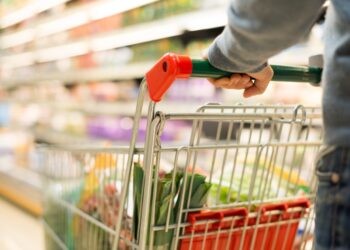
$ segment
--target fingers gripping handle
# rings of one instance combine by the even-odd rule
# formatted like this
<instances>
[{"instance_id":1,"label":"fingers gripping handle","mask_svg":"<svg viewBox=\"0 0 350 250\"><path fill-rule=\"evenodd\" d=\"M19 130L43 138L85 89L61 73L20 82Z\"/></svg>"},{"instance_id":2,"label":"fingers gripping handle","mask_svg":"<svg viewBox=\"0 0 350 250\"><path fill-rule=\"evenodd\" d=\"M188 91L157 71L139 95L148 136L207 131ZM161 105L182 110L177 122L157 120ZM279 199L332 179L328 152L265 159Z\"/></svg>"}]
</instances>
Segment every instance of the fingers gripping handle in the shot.
<instances>
[{"instance_id":1,"label":"fingers gripping handle","mask_svg":"<svg viewBox=\"0 0 350 250\"><path fill-rule=\"evenodd\" d=\"M171 53L166 53L146 74L146 78L151 99L155 102L159 102L164 94L171 85L175 79L180 78L198 77L211 78L219 78L232 75L232 72L225 71L215 68L207 60L192 60L189 56L178 55ZM276 81L293 82L308 82L314 85L319 85L321 78L322 69L314 67L295 67L287 66L271 65L274 71L274 76L272 80Z\"/></svg>"}]
</instances>

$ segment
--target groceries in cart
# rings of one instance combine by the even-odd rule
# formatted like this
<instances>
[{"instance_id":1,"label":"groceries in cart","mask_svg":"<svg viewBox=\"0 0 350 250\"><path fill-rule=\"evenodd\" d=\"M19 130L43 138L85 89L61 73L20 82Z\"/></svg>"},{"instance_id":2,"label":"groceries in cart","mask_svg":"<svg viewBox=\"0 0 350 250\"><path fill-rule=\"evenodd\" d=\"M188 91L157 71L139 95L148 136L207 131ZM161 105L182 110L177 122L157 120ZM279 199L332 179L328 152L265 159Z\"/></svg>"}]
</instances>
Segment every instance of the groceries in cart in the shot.
<instances>
[{"instance_id":1,"label":"groceries in cart","mask_svg":"<svg viewBox=\"0 0 350 250\"><path fill-rule=\"evenodd\" d=\"M183 231L179 235L180 239L178 245L178 249L201 249L204 243L206 249L219 249L223 246L229 246L229 249L239 249L239 244L245 244L242 249L260 249L253 243L258 241L269 249L291 249L295 246L294 241L299 231L299 220L307 215L310 204L303 185L305 181L299 180L297 184L293 172L282 173L280 167L272 166L273 172L268 189L271 195L278 193L277 184L280 176L287 180L290 174L289 182L279 185L283 187L280 196L287 194L300 197L296 199L277 202L262 202L262 194L259 198L257 186L263 185L265 179L264 174L268 174L264 165L256 165L256 184L250 193L249 188L254 172L254 164L248 161L244 166L242 160L237 160L236 169L225 167L223 174L219 168L215 170L211 181L208 166L170 169L169 163L163 160L160 166L153 166L154 176L151 192L156 194L154 201L154 211L149 209L149 213L154 213L154 226L159 228L154 232L153 242L146 242L156 249L171 249L174 240L175 230L173 226L178 222L178 217L182 216ZM52 202L46 215L47 223L56 223L56 230L72 249L111 249L115 238L114 231L116 226L119 209L122 209L120 202L121 184L118 180L126 157L119 157L113 153L102 153L90 154L86 152L71 155L70 160L71 166L80 165L84 170L83 174L75 168L75 175L69 176L65 173L64 179L56 182L57 191L61 192L61 198L64 203ZM141 206L143 193L144 173L142 160L134 162L133 167L132 192L128 198L131 208L124 210L124 226L121 232L123 238L131 242L138 238L139 220L142 215ZM80 210L83 214L65 211L66 201ZM120 241L117 249L131 249L130 244ZM191 210L186 218L183 214L185 210ZM287 234L285 241L277 240ZM95 240L85 240L96 236ZM86 220L85 216L89 216L90 220ZM259 225L259 230L253 229ZM62 219L65 223L62 228ZM247 203L250 198L251 204Z\"/></svg>"},{"instance_id":2,"label":"groceries in cart","mask_svg":"<svg viewBox=\"0 0 350 250\"><path fill-rule=\"evenodd\" d=\"M232 186L224 185L217 180L208 181L208 173L202 169L197 170L188 168L187 175L183 169L166 173L160 171L157 180L157 184L153 182L152 189L156 187L155 210L155 226L164 227L155 232L153 243L147 242L157 249L170 249L174 234L174 229L164 229L167 223L171 226L175 224L180 212L181 194L185 193L183 200L182 210L195 208L195 212L188 213L187 221L190 225L185 228L179 247L181 249L202 249L203 244L205 249L226 249L240 249L241 238L244 237L242 249L260 249L261 245L266 249L292 249L299 225L299 219L305 216L310 205L309 200L303 196L304 192L302 186L298 189L294 182L284 185L291 189L285 191L292 195L301 195L297 199L281 202L267 202L247 204L249 195L248 190L249 182L252 177L252 169L248 170L242 179L244 183L239 191L239 181L235 180ZM134 214L134 222L141 216L140 203L142 192L143 177L144 173L141 165L136 163L134 167L134 197L135 201ZM237 203L235 208L210 209L219 204L232 204ZM253 201L263 200L254 194L258 190L253 190L251 197ZM137 239L137 222L133 228L133 235ZM277 191L277 187L270 185L270 192ZM278 169L276 175L272 182L278 182ZM255 233L254 226L258 225L261 227ZM249 228L243 237L243 228ZM254 245L257 240L261 241L260 245ZM205 231L208 236L202 236ZM284 240L278 240L282 235ZM166 217L171 218L168 222ZM219 229L223 231L218 234ZM232 175L227 172L227 176ZM219 192L219 201L217 198ZM185 218L182 222L186 222Z\"/></svg>"}]
</instances>

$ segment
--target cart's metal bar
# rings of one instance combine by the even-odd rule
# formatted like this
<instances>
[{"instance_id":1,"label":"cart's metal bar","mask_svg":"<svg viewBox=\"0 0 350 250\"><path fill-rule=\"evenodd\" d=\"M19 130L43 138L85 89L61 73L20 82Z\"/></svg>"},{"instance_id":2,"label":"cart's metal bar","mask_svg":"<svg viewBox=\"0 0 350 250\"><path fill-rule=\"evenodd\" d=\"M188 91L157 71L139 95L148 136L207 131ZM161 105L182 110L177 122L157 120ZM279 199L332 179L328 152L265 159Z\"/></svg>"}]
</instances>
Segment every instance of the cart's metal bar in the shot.
<instances>
[{"instance_id":1,"label":"cart's metal bar","mask_svg":"<svg viewBox=\"0 0 350 250\"><path fill-rule=\"evenodd\" d=\"M210 183L212 182L212 178L215 164L218 151L217 148L213 149L213 154L211 163L210 172L210 177L209 181ZM217 129L216 133L215 144L216 146L220 140L221 133L222 129L223 122L222 121L218 121ZM220 185L221 181L219 184L218 193L220 189L221 187ZM220 109L220 113L224 112L223 111L223 109Z\"/></svg>"},{"instance_id":2,"label":"cart's metal bar","mask_svg":"<svg viewBox=\"0 0 350 250\"><path fill-rule=\"evenodd\" d=\"M151 197L152 199L150 203L151 204L150 209L151 210L150 217L150 224L151 228L155 225L156 221L155 215L156 211L155 212L156 204L156 196L158 188L158 176L160 165L160 151L159 151L155 154L156 160L156 164L155 162L154 167L152 179L152 185L153 193ZM154 231L150 229L149 234L150 232L149 239L150 244L149 246L149 250L153 250L154 235ZM159 126L163 126L159 124L162 123L161 119L160 118L159 122L156 127L155 136L155 140L159 140L160 135L158 133ZM152 165L152 170L153 168L153 163Z\"/></svg>"},{"instance_id":3,"label":"cart's metal bar","mask_svg":"<svg viewBox=\"0 0 350 250\"><path fill-rule=\"evenodd\" d=\"M279 105L275 105L271 104L272 105L267 104L263 104L253 105L238 103L234 105L229 105L218 103L210 103L199 107L202 109L222 109L220 108L229 109L235 108L248 109L255 109L253 108L264 109L268 108L271 109L282 109L280 108L286 109L290 109L294 110L295 109L295 105L282 105L284 104ZM319 111L320 114L321 112L321 111L320 107L316 106L308 106L304 108L307 110L311 110L315 109Z\"/></svg>"},{"instance_id":4,"label":"cart's metal bar","mask_svg":"<svg viewBox=\"0 0 350 250\"><path fill-rule=\"evenodd\" d=\"M244 174L245 176L246 167L244 167L242 171L240 181L238 190L237 195L237 201L238 199L239 201L242 188L243 180ZM250 122L249 134L248 139L248 144L251 144L252 137L252 133L254 126L254 122L253 120L251 124ZM245 155L244 159L243 166L246 166L247 164L248 157L249 153L249 147L245 148ZM253 174L253 181L254 179L255 178ZM250 195L251 195L250 191L249 194ZM248 199L249 201L251 200L249 199ZM256 168L255 166L254 168ZM253 183L252 181L251 183ZM259 149L258 150L259 152Z\"/></svg>"},{"instance_id":5,"label":"cart's metal bar","mask_svg":"<svg viewBox=\"0 0 350 250\"><path fill-rule=\"evenodd\" d=\"M204 250L205 249L206 239L208 234L208 230L209 222L207 221L205 226L204 237L202 243L202 249L200 250Z\"/></svg>"},{"instance_id":6,"label":"cart's metal bar","mask_svg":"<svg viewBox=\"0 0 350 250\"><path fill-rule=\"evenodd\" d=\"M129 154L124 180L124 185L122 185L121 196L120 202L121 206L118 212L115 234L115 238L113 244L113 250L117 249L121 228L124 210L124 205L127 197L129 185L131 174L133 167L133 161L135 150L136 142L138 134L141 117L145 93L147 89L146 79L143 79L140 86L138 99L137 100L133 128L128 154Z\"/></svg>"},{"instance_id":7,"label":"cart's metal bar","mask_svg":"<svg viewBox=\"0 0 350 250\"><path fill-rule=\"evenodd\" d=\"M239 141L235 141L234 140L235 144L226 144L210 145L212 144L204 145L182 146L163 146L159 149L155 149L155 152L159 151L166 152L176 151L180 148L183 148L187 150L193 150L193 151L217 148L220 149L241 148L250 147L259 147L268 143L262 144L246 144L242 143L241 145ZM287 142L271 142L267 144L270 146L318 146L322 145L322 140L309 141L301 140L303 141ZM119 153L126 154L128 150L123 150L119 151L120 148L114 147L105 149L106 151L102 149L95 148L80 150L76 150L68 148L63 151L68 151L85 153L96 153L100 152ZM134 155L144 154L145 148L135 148ZM61 149L62 153L63 149ZM51 165L53 164L48 164Z\"/></svg>"},{"instance_id":8,"label":"cart's metal bar","mask_svg":"<svg viewBox=\"0 0 350 250\"><path fill-rule=\"evenodd\" d=\"M78 215L83 218L87 221L91 223L105 231L110 234L113 235L115 234L115 231L96 219L95 219L82 211L73 205L69 203L62 199L56 199L53 198L49 199L56 203L63 207L67 208L70 211Z\"/></svg>"},{"instance_id":9,"label":"cart's metal bar","mask_svg":"<svg viewBox=\"0 0 350 250\"><path fill-rule=\"evenodd\" d=\"M211 168L210 174L211 172L210 179L210 183L212 180L212 176L214 169L215 164L217 155L217 148L215 148L211 151L213 151L212 162L211 160L211 165L210 170ZM215 141L215 145L217 145L220 139L221 134L221 130L223 122L220 120L219 122L218 120L218 125L216 133ZM221 114L223 110L224 109L221 109Z\"/></svg>"},{"instance_id":10,"label":"cart's metal bar","mask_svg":"<svg viewBox=\"0 0 350 250\"><path fill-rule=\"evenodd\" d=\"M175 155L173 168L172 173L172 175L171 180L172 178L171 185L171 194L174 195L175 193L175 180L177 172L177 167L179 155L179 151L176 151ZM167 210L167 214L165 226L165 232L168 232L170 223L170 219L172 208L174 204L174 200L172 199L171 199Z\"/></svg>"},{"instance_id":11,"label":"cart's metal bar","mask_svg":"<svg viewBox=\"0 0 350 250\"><path fill-rule=\"evenodd\" d=\"M303 141L296 141L294 142L280 142L282 143L276 142L267 143L255 144L231 144L227 145L227 144L212 145L212 144L208 145L188 146L163 148L160 150L164 152L169 151L188 150L192 151L196 151L214 149L221 149L242 148L255 148L263 146L275 147L286 146L302 146L317 147L321 145L322 145L322 141L315 141L311 142Z\"/></svg>"},{"instance_id":12,"label":"cart's metal bar","mask_svg":"<svg viewBox=\"0 0 350 250\"><path fill-rule=\"evenodd\" d=\"M252 194L257 171L258 163L260 159L262 151L265 148L263 147L257 149L257 156L254 163L253 170L252 180L249 187L248 196L248 200L247 204L248 210L249 212L251 210L252 200ZM240 241L239 248L241 250L243 249L245 236L247 231L248 224L248 220L245 220L243 228L242 236ZM239 194L240 190L242 181L241 179L240 187L238 192ZM243 180L243 174L241 177L242 177ZM239 199L238 195L237 198L238 199Z\"/></svg>"},{"instance_id":13,"label":"cart's metal bar","mask_svg":"<svg viewBox=\"0 0 350 250\"><path fill-rule=\"evenodd\" d=\"M308 212L306 213L305 211L303 215L307 215L304 219L305 222L304 231L300 239L301 243L300 249L302 248L305 250L306 245L307 246L305 237L308 236L309 233L313 233L312 224L313 223L315 218L314 217L314 213L315 211L313 206L311 202L311 205ZM314 249L314 241L313 239L311 249ZM312 223L309 223L310 222Z\"/></svg>"},{"instance_id":14,"label":"cart's metal bar","mask_svg":"<svg viewBox=\"0 0 350 250\"><path fill-rule=\"evenodd\" d=\"M192 249L193 242L194 236L194 230L191 232L190 241L189 249Z\"/></svg>"},{"instance_id":15,"label":"cart's metal bar","mask_svg":"<svg viewBox=\"0 0 350 250\"><path fill-rule=\"evenodd\" d=\"M258 167L262 153L263 153L264 148L260 148L262 149L258 149L258 156L256 159L253 170L251 185L250 185L248 193L249 194L248 199L248 206L249 210L252 205L252 198L253 200L252 193L253 195L256 179L257 174L258 170ZM255 227L254 233L253 235L251 249L253 249L255 242L255 238L259 228ZM256 226L260 220L261 213L259 211L256 221ZM268 150L265 150L266 154L268 153ZM261 203L263 202L263 198L261 198ZM264 244L260 244L263 246L264 246ZM264 168L263 172L265 170ZM268 170L265 171L268 172ZM268 166L270 166L269 164Z\"/></svg>"},{"instance_id":16,"label":"cart's metal bar","mask_svg":"<svg viewBox=\"0 0 350 250\"><path fill-rule=\"evenodd\" d=\"M309 120L306 131L304 140L308 141L310 138L310 128L313 122L313 119L309 119ZM296 184L297 182L298 184L301 179L302 169L302 164L299 164L297 172L297 177ZM304 159L305 157L306 151L308 148L308 147L304 145L302 146L303 150L302 154L301 159Z\"/></svg>"},{"instance_id":17,"label":"cart's metal bar","mask_svg":"<svg viewBox=\"0 0 350 250\"><path fill-rule=\"evenodd\" d=\"M218 249L219 237L221 234L221 228L220 226L217 232L217 234L215 238L214 249Z\"/></svg>"},{"instance_id":18,"label":"cart's metal bar","mask_svg":"<svg viewBox=\"0 0 350 250\"><path fill-rule=\"evenodd\" d=\"M45 232L49 234L51 238L61 249L65 250L69 250L68 248L64 243L51 228L47 223L45 220L44 218L42 221L43 226L44 224Z\"/></svg>"},{"instance_id":19,"label":"cart's metal bar","mask_svg":"<svg viewBox=\"0 0 350 250\"><path fill-rule=\"evenodd\" d=\"M146 189L146 174L148 174L152 175L153 171L153 165L151 168L151 173L147 172L149 168L146 166L147 162L147 159L149 159L149 148L148 148L150 137L152 120L153 120L155 112L155 103L150 101L149 105L147 119L147 129L144 148L145 146L144 157L144 167L143 165L144 173L141 195L140 197L142 197L140 206L139 207L138 213L141 217L137 218L139 219L138 224L141 225L142 218L145 217L145 213L146 217L151 213L144 211L143 202L143 198L147 189L148 191L148 186ZM140 225L138 228L135 241L140 241L141 227ZM149 192L151 192L152 188L150 187L149 186L150 190ZM149 217L148 222L150 222L150 218Z\"/></svg>"},{"instance_id":20,"label":"cart's metal bar","mask_svg":"<svg viewBox=\"0 0 350 250\"><path fill-rule=\"evenodd\" d=\"M175 228L175 235L172 247L172 249L178 249L179 237L181 229L180 224L182 223L183 217L184 206L185 200L185 196L188 178L188 171L187 171L189 163L191 159L191 152L188 151L186 159L186 162L184 174L182 185L182 189L180 192L180 194L177 199L180 199L179 207L177 211L178 214L177 215L176 222L177 220L177 225ZM191 138L193 139L195 139L195 137L192 138L192 135ZM180 149L185 149L185 147L184 147ZM185 213L185 217L187 214L188 213ZM190 197L190 194L187 196ZM199 135L198 139L199 141L199 137L200 137Z\"/></svg>"},{"instance_id":21,"label":"cart's metal bar","mask_svg":"<svg viewBox=\"0 0 350 250\"><path fill-rule=\"evenodd\" d=\"M148 126L147 130L147 134L145 147L146 147L144 163L144 188L142 200L142 209L140 225L139 244L139 249L146 249L148 232L149 226L149 214L150 206L149 208L151 197L153 169L154 149L156 138L156 128L160 122L160 118L156 116ZM149 113L149 119L154 113L155 103L152 102ZM150 222L153 223L153 221Z\"/></svg>"},{"instance_id":22,"label":"cart's metal bar","mask_svg":"<svg viewBox=\"0 0 350 250\"><path fill-rule=\"evenodd\" d=\"M203 121L193 121L190 139L189 144L189 146L199 145L200 143L202 130L203 128ZM185 176L185 180L183 184L183 188L187 186L186 181L187 183L187 169L192 159L192 155L193 151L189 150L185 147L181 147L177 152L181 152L181 150L185 150L186 152L186 161ZM177 216L178 225L180 225L182 218L183 203L184 191L186 190L183 190L181 197L177 197L181 199L180 200L180 209ZM178 242L179 242L178 238L180 233L180 227L178 227L177 229L176 227L174 234L176 239L172 241L172 249L177 249ZM193 161L192 167L193 166L192 173L193 175L194 169L196 167L197 159L199 151L194 151ZM200 108L196 111L200 113L205 111L201 108ZM185 217L187 217L187 213L186 212Z\"/></svg>"},{"instance_id":23,"label":"cart's metal bar","mask_svg":"<svg viewBox=\"0 0 350 250\"><path fill-rule=\"evenodd\" d=\"M277 196L279 195L280 191L281 184L283 173L286 167L286 158L290 148L289 146L285 146L284 149L283 158L281 164L282 167L280 176L277 191ZM296 125L294 124L296 123L292 122L289 127L287 139L287 141L290 141L294 126ZM272 183L270 181L270 185L269 190L271 190L271 185ZM296 147L292 147L292 150L294 148ZM269 193L268 194L269 196Z\"/></svg>"},{"instance_id":24,"label":"cart's metal bar","mask_svg":"<svg viewBox=\"0 0 350 250\"><path fill-rule=\"evenodd\" d=\"M230 179L230 183L227 197L227 201L225 202L229 202L229 200L232 194L232 189L233 185L234 175L236 173L236 169L239 152L239 148L236 148L233 162L232 173ZM237 139L237 144L240 145L241 143L241 139L243 127L243 123L241 122L240 122L237 136L236 141ZM233 113L236 111L234 108Z\"/></svg>"},{"instance_id":25,"label":"cart's metal bar","mask_svg":"<svg viewBox=\"0 0 350 250\"><path fill-rule=\"evenodd\" d=\"M249 120L275 119L281 119L281 121L284 119L290 119L295 118L295 114L278 114L274 113L260 114L240 114L236 113L232 114L224 113L225 114L205 113L194 113L190 114L182 113L176 113L172 114L165 114L165 118L168 120L204 120L209 121L238 120L242 121ZM317 114L309 114L307 118L321 118L321 115Z\"/></svg>"},{"instance_id":26,"label":"cart's metal bar","mask_svg":"<svg viewBox=\"0 0 350 250\"><path fill-rule=\"evenodd\" d=\"M214 149L215 146L221 149L231 148L235 148L240 147L238 148L251 147L256 147L264 144L253 143L255 144L240 144L239 141L235 141L234 140L235 144L220 144L216 145L216 144L185 146L184 147L187 149L193 150ZM322 145L323 140L306 141L308 140L297 140L299 141L285 142L275 142L263 143L272 146L313 146ZM109 148L105 150L101 149L94 148L81 150L65 149L69 151L85 153L96 153L100 152L119 153L128 153L123 150L118 152L119 148ZM175 146L163 146L161 147L163 148L155 149L155 151L161 151L165 152L174 151L178 150L180 147L183 148L183 146L178 146L174 145ZM145 152L145 148L135 148L135 155ZM63 153L63 148L62 151Z\"/></svg>"},{"instance_id":27,"label":"cart's metal bar","mask_svg":"<svg viewBox=\"0 0 350 250\"><path fill-rule=\"evenodd\" d=\"M306 239L307 234L305 232L309 231L308 230L307 231L308 227L312 228L312 225L314 221L315 211L314 205L311 205L311 212L309 212L309 214L306 219L305 226L305 231L302 236L301 238L301 242L304 242ZM315 198L314 196L311 204L314 204L315 200ZM305 245L304 248L305 250Z\"/></svg>"},{"instance_id":28,"label":"cart's metal bar","mask_svg":"<svg viewBox=\"0 0 350 250\"><path fill-rule=\"evenodd\" d=\"M216 203L218 203L219 199L219 192L221 188L221 184L223 180L224 174L224 172L228 155L228 153L229 149L225 149L223 159L223 161L221 165L221 171L219 185L218 190L216 196ZM230 144L230 142L232 134L233 127L233 123L232 120L229 124L228 131L226 137L226 144Z\"/></svg>"},{"instance_id":29,"label":"cart's metal bar","mask_svg":"<svg viewBox=\"0 0 350 250\"><path fill-rule=\"evenodd\" d=\"M125 242L126 244L127 242L127 246L130 246L132 250L133 249L138 249L138 245L135 243L126 238L122 238L121 240ZM106 248L101 248L104 249Z\"/></svg>"}]
</instances>

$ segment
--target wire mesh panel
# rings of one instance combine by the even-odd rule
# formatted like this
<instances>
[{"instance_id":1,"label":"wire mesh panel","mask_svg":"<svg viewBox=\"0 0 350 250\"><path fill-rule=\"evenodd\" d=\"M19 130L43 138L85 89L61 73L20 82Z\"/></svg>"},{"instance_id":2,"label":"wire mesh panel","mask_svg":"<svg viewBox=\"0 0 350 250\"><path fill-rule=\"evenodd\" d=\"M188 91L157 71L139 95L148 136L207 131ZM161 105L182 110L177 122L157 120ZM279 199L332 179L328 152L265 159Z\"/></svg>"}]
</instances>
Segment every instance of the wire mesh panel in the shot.
<instances>
[{"instance_id":1,"label":"wire mesh panel","mask_svg":"<svg viewBox=\"0 0 350 250\"><path fill-rule=\"evenodd\" d=\"M153 126L155 131L154 152L152 163L152 182L139 188L144 192L152 192L151 200L140 198L140 203L147 203L143 210L135 213L140 217L145 216L149 218L147 230L138 232L133 236L137 239L143 233L147 235L146 249L293 249L297 248L308 249L312 248L314 190L316 183L313 172L314 166L313 162L320 146L322 135L320 110L316 108L277 106L222 106L213 104L202 107L196 114L157 114L158 124ZM182 120L192 124L192 133L188 141L179 147L168 147L162 144L161 135L170 120ZM143 179L145 174L141 165L134 169ZM167 161L171 166L159 164Z\"/></svg>"},{"instance_id":2,"label":"wire mesh panel","mask_svg":"<svg viewBox=\"0 0 350 250\"><path fill-rule=\"evenodd\" d=\"M115 230L118 212L120 208L119 196L122 185L128 185L123 179L128 153L127 148L102 148L98 149L90 148L53 148L45 149L46 161L45 175L47 176L44 222L46 234L47 249L90 249L94 250L111 249L115 236ZM122 239L119 243L119 249L128 249L124 241L132 241L131 229L132 221L133 204L132 200L128 200L126 205L124 226L122 233ZM136 163L142 159L142 154L135 153L134 159Z\"/></svg>"},{"instance_id":3,"label":"wire mesh panel","mask_svg":"<svg viewBox=\"0 0 350 250\"><path fill-rule=\"evenodd\" d=\"M45 216L47 240L49 249L245 249L312 249L312 242L314 222L314 194L316 182L313 172L314 166L313 162L322 138L320 109L300 106L226 106L211 104L201 108L195 113L169 114L153 111L149 113L147 136L144 147L132 150L125 148L83 148L47 149L46 156L47 194ZM162 133L171 127L166 124L175 120L192 125L187 139L178 146L162 143Z\"/></svg>"}]
</instances>

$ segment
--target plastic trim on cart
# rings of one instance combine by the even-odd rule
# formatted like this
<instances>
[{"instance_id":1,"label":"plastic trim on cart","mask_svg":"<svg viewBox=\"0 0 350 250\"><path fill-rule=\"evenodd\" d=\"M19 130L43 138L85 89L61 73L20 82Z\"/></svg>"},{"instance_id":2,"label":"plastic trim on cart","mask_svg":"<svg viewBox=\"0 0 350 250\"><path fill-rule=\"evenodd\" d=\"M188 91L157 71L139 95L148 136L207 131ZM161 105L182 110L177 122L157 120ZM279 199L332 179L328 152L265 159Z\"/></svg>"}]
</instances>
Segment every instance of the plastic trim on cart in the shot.
<instances>
[{"instance_id":1,"label":"plastic trim on cart","mask_svg":"<svg viewBox=\"0 0 350 250\"><path fill-rule=\"evenodd\" d=\"M174 81L175 79L180 78L190 78L192 71L192 62L190 57L186 56L178 55L171 53L166 53L146 74L146 78L150 96L153 102L159 102L164 94Z\"/></svg>"}]
</instances>

